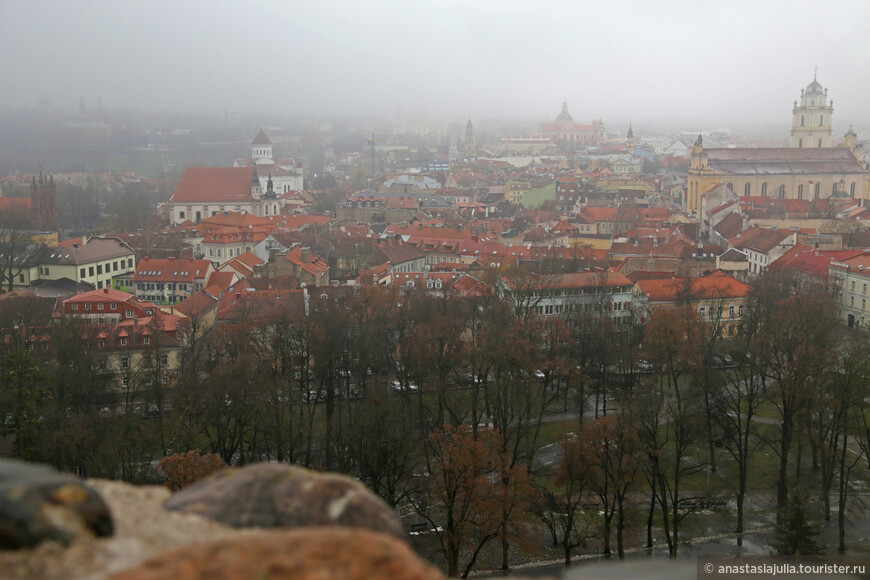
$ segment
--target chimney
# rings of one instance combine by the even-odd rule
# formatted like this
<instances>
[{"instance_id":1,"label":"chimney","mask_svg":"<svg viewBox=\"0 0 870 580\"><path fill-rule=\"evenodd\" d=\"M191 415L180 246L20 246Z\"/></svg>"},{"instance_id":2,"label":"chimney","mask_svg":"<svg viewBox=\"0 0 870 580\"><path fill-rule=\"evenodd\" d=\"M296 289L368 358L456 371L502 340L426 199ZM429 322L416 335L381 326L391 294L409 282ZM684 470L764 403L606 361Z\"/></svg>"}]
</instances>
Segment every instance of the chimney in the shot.
<instances>
[{"instance_id":1,"label":"chimney","mask_svg":"<svg viewBox=\"0 0 870 580\"><path fill-rule=\"evenodd\" d=\"M104 294L108 294L109 293L109 289L110 288L106 287L102 290L104 290Z\"/></svg>"},{"instance_id":2,"label":"chimney","mask_svg":"<svg viewBox=\"0 0 870 580\"><path fill-rule=\"evenodd\" d=\"M308 247L302 247L301 250L301 258L304 263L310 263L310 248Z\"/></svg>"}]
</instances>

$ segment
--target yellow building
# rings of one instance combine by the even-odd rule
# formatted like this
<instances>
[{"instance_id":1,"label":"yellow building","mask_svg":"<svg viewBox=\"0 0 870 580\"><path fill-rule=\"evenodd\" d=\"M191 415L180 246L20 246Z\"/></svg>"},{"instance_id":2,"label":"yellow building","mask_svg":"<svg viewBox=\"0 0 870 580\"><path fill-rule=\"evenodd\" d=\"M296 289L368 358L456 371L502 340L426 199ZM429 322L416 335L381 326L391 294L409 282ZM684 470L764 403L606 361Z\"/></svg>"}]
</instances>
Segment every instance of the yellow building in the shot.
<instances>
[{"instance_id":1,"label":"yellow building","mask_svg":"<svg viewBox=\"0 0 870 580\"><path fill-rule=\"evenodd\" d=\"M845 138L845 146L833 148L755 148L704 149L702 136L698 137L692 150L688 179L686 210L700 220L707 208L705 197L710 190L724 183L738 196L766 196L776 199L798 199L813 200L833 197L870 199L870 175L857 146L855 133L850 129Z\"/></svg>"},{"instance_id":2,"label":"yellow building","mask_svg":"<svg viewBox=\"0 0 870 580\"><path fill-rule=\"evenodd\" d=\"M521 201L522 195L526 193L532 189L530 181L508 181L505 186L505 199L512 204L519 205Z\"/></svg>"},{"instance_id":3,"label":"yellow building","mask_svg":"<svg viewBox=\"0 0 870 580\"><path fill-rule=\"evenodd\" d=\"M700 134L691 151L685 211L692 213L699 222L708 208L704 196L715 187L725 183L737 196L766 196L776 199L824 199L829 197L870 199L870 174L857 142L857 136L851 127L845 135L845 141L842 147L831 147L833 105L825 89L815 78L801 93L800 102L794 101L790 148L759 148L705 149Z\"/></svg>"}]
</instances>

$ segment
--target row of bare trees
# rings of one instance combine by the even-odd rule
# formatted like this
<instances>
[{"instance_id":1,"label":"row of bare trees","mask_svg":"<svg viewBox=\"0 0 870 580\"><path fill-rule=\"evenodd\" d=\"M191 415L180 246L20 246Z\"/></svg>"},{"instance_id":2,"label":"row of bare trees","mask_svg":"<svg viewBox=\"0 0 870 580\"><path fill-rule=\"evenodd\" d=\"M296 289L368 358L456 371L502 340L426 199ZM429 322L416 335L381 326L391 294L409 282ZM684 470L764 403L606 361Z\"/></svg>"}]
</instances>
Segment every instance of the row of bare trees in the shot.
<instances>
[{"instance_id":1,"label":"row of bare trees","mask_svg":"<svg viewBox=\"0 0 870 580\"><path fill-rule=\"evenodd\" d=\"M354 474L391 505L417 514L436 535L449 574L467 576L485 549L496 549L507 569L512 551L529 547L543 525L569 561L573 552L593 534L601 539L604 552L624 556L632 513L645 513L647 546L662 533L673 557L679 552L686 517L710 500L710 491L698 491L697 479L724 466L737 471L735 489L718 489L736 500L736 530L743 533L747 493L775 484L777 509L783 513L799 490L815 489L828 517L835 497L843 547L849 480L865 470L870 434L867 405L861 392L868 373L867 344L860 333L846 334L837 323L834 297L823 288L791 293L781 279L760 279L745 309L740 334L726 335L721 307L713 317L700 317L689 295L682 306L613 323L604 309L570 309L562 316L536 316L495 295L459 297L388 288L312 292L307 301L244 302L238 321L200 333L195 320L178 369L167 378L161 360L168 346L156 340L129 371L123 392L109 388L118 379L101 364L100 352L81 339L90 330L70 321L55 327L47 352L10 349L3 358L0 396L16 434L15 453L87 475L145 481L156 458L195 449L217 453L230 465L270 459ZM535 462L549 421L576 420L575 432L561 443L559 460L551 467ZM752 478L753 459L761 449L775 450L779 466L775 483ZM102 412L118 400L126 413ZM150 413L130 413L136 404L146 405Z\"/></svg>"}]
</instances>

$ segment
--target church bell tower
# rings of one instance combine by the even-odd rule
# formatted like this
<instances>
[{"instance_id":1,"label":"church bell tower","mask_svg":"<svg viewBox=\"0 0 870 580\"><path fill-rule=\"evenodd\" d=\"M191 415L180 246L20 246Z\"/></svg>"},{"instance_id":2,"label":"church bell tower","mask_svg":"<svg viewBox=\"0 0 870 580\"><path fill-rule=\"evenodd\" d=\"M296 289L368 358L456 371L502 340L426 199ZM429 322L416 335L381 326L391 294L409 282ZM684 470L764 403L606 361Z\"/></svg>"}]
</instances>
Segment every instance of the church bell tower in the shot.
<instances>
[{"instance_id":1,"label":"church bell tower","mask_svg":"<svg viewBox=\"0 0 870 580\"><path fill-rule=\"evenodd\" d=\"M801 93L800 101L795 101L793 112L793 123L791 133L791 148L831 148L833 101L828 100L827 89L822 87L814 73L814 79Z\"/></svg>"}]
</instances>

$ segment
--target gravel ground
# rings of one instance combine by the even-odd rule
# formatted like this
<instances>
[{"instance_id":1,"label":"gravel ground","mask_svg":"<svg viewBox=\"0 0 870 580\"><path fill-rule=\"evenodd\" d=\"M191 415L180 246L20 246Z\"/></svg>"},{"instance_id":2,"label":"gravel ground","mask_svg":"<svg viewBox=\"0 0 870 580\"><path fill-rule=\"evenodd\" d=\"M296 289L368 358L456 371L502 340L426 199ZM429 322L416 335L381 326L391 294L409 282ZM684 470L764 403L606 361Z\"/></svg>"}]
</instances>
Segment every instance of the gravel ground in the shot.
<instances>
[{"instance_id":1,"label":"gravel ground","mask_svg":"<svg viewBox=\"0 0 870 580\"><path fill-rule=\"evenodd\" d=\"M217 523L197 515L169 512L163 509L163 502L171 495L167 489L157 486L133 486L114 481L102 480L88 480L89 484L97 490L110 507L115 523L115 534L108 538L96 538L86 534L66 548L55 542L47 542L33 549L13 551L0 551L0 580L101 580L116 572L129 567L160 552L189 542L209 540L246 533Z\"/></svg>"}]
</instances>

